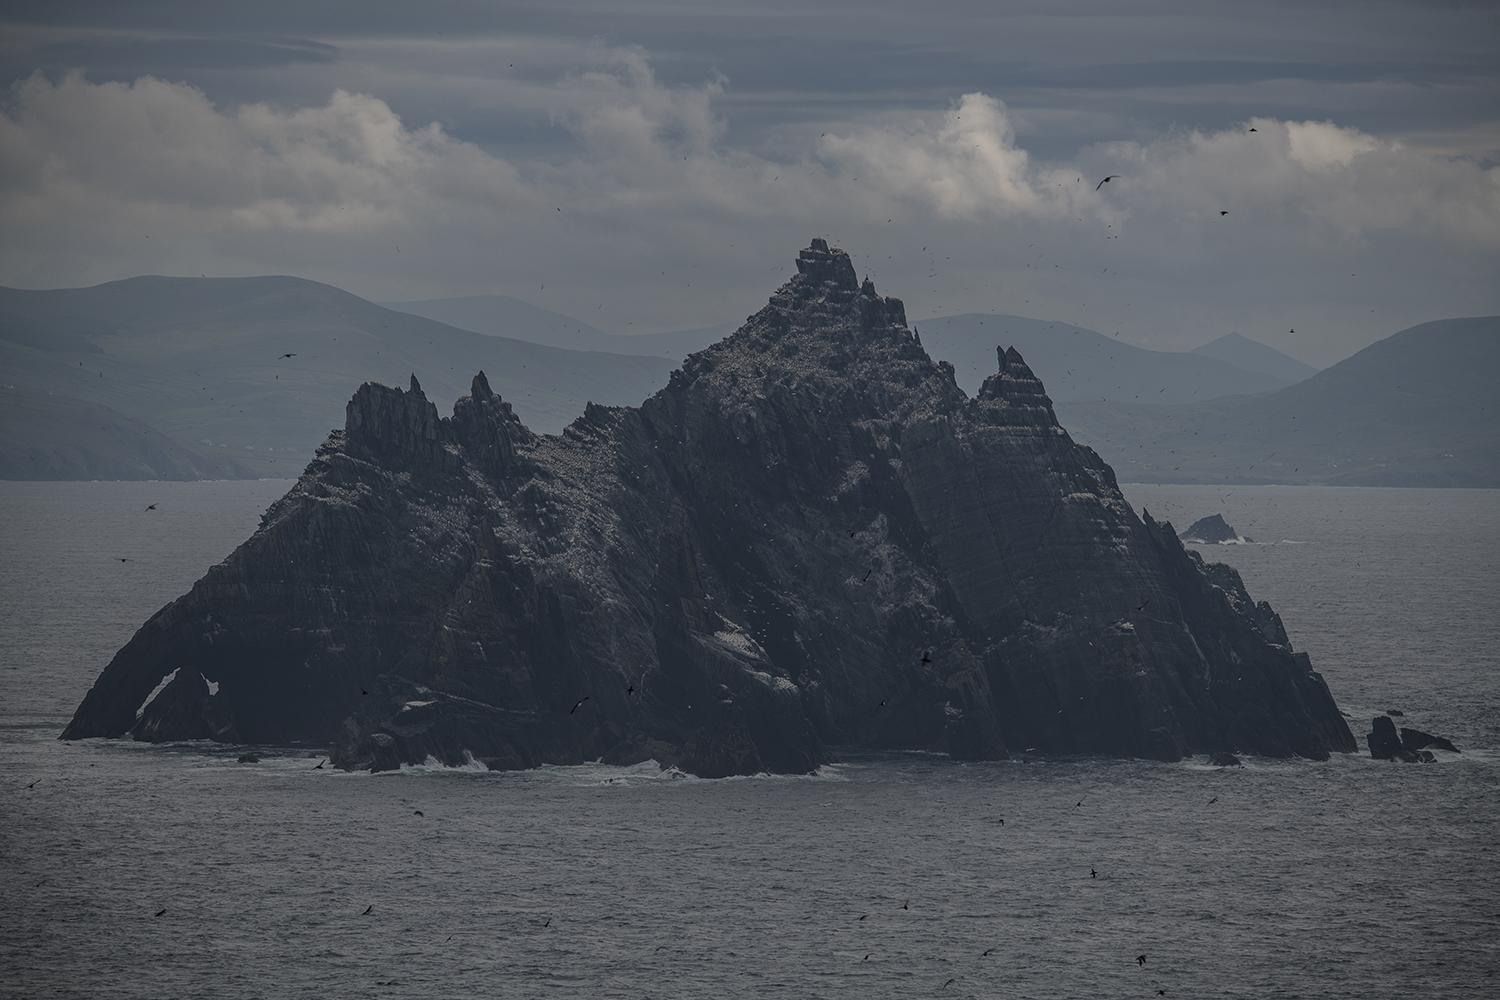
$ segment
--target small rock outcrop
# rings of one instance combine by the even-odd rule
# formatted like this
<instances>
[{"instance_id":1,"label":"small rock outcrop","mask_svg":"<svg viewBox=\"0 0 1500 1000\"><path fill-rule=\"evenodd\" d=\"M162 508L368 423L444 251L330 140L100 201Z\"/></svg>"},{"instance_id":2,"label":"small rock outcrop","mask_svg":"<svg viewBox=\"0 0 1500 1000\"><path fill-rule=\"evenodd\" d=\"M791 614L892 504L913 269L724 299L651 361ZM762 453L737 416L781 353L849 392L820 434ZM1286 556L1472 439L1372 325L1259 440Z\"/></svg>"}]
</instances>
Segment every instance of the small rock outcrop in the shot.
<instances>
[{"instance_id":1,"label":"small rock outcrop","mask_svg":"<svg viewBox=\"0 0 1500 1000\"><path fill-rule=\"evenodd\" d=\"M1173 760L1216 751L1321 758L1357 747L1325 684L1267 605L1253 603L1237 573L1186 551L1171 525L1130 509L1105 463L1060 428L1042 384L1014 348L998 351L998 369L970 399L908 330L903 305L857 279L848 255L817 240L797 258L798 273L733 336L688 358L666 387L637 408L589 407L561 436L531 434L481 375L444 418L414 380L406 391L367 383L296 485L265 512L259 531L183 596L149 619L102 673L63 735L328 743L337 767L384 769L427 759L510 769L599 759L624 764L651 759L705 776L814 770L835 746L938 750L966 759L1005 758L1010 747ZM141 708L171 669L180 674Z\"/></svg>"},{"instance_id":2,"label":"small rock outcrop","mask_svg":"<svg viewBox=\"0 0 1500 1000\"><path fill-rule=\"evenodd\" d=\"M1384 760L1397 760L1410 763L1415 762L1435 762L1435 756L1423 748L1407 746L1397 733L1395 725L1389 716L1376 716L1372 721L1372 730L1365 738L1372 758ZM1428 734L1416 734L1420 737L1424 737ZM1403 733L1416 731L1402 730Z\"/></svg>"},{"instance_id":3,"label":"small rock outcrop","mask_svg":"<svg viewBox=\"0 0 1500 1000\"><path fill-rule=\"evenodd\" d=\"M1222 751L1218 751L1209 755L1209 763L1214 766L1221 767L1238 767L1243 766L1242 761L1234 754Z\"/></svg>"},{"instance_id":4,"label":"small rock outcrop","mask_svg":"<svg viewBox=\"0 0 1500 1000\"><path fill-rule=\"evenodd\" d=\"M1432 747L1454 753L1462 753L1449 739L1410 728L1400 728L1400 740L1403 747L1409 751L1416 752Z\"/></svg>"},{"instance_id":5,"label":"small rock outcrop","mask_svg":"<svg viewBox=\"0 0 1500 1000\"><path fill-rule=\"evenodd\" d=\"M1196 521L1182 534L1182 540L1209 544L1240 540L1240 537L1234 528L1228 525L1219 513Z\"/></svg>"}]
</instances>

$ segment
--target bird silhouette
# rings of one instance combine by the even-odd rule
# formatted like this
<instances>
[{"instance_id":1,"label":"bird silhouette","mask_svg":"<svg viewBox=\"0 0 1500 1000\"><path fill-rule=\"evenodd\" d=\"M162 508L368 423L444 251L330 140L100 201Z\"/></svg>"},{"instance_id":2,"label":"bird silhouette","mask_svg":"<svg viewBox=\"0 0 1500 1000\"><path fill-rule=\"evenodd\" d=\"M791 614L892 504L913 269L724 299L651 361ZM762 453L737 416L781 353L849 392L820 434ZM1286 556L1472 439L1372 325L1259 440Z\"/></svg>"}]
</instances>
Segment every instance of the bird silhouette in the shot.
<instances>
[{"instance_id":1,"label":"bird silhouette","mask_svg":"<svg viewBox=\"0 0 1500 1000\"><path fill-rule=\"evenodd\" d=\"M924 652L923 656L920 661L923 664L930 664L932 661L930 655L930 650Z\"/></svg>"},{"instance_id":2,"label":"bird silhouette","mask_svg":"<svg viewBox=\"0 0 1500 1000\"><path fill-rule=\"evenodd\" d=\"M286 353L281 356L282 359L289 358L297 355L294 353Z\"/></svg>"},{"instance_id":3,"label":"bird silhouette","mask_svg":"<svg viewBox=\"0 0 1500 1000\"><path fill-rule=\"evenodd\" d=\"M570 710L569 715L573 715L581 705L588 700L590 696L585 696L574 704Z\"/></svg>"},{"instance_id":4,"label":"bird silhouette","mask_svg":"<svg viewBox=\"0 0 1500 1000\"><path fill-rule=\"evenodd\" d=\"M550 916L544 923L544 929L550 927Z\"/></svg>"},{"instance_id":5,"label":"bird silhouette","mask_svg":"<svg viewBox=\"0 0 1500 1000\"><path fill-rule=\"evenodd\" d=\"M316 765L314 769L323 769L324 765L327 761L325 760Z\"/></svg>"},{"instance_id":6,"label":"bird silhouette","mask_svg":"<svg viewBox=\"0 0 1500 1000\"><path fill-rule=\"evenodd\" d=\"M158 918L163 915L167 912L167 908L163 908L154 915Z\"/></svg>"},{"instance_id":7,"label":"bird silhouette","mask_svg":"<svg viewBox=\"0 0 1500 1000\"><path fill-rule=\"evenodd\" d=\"M1103 184L1108 182L1112 179L1120 177L1122 175L1109 175L1101 181L1096 186L1096 192L1101 188Z\"/></svg>"},{"instance_id":8,"label":"bird silhouette","mask_svg":"<svg viewBox=\"0 0 1500 1000\"><path fill-rule=\"evenodd\" d=\"M943 986L943 988L947 988L945 987L956 981L956 978L950 978Z\"/></svg>"},{"instance_id":9,"label":"bird silhouette","mask_svg":"<svg viewBox=\"0 0 1500 1000\"><path fill-rule=\"evenodd\" d=\"M633 694L635 690L633 684L627 687L627 692L626 692L628 696Z\"/></svg>"},{"instance_id":10,"label":"bird silhouette","mask_svg":"<svg viewBox=\"0 0 1500 1000\"><path fill-rule=\"evenodd\" d=\"M1137 956L1137 961L1140 966L1143 966L1146 962L1146 955L1142 954L1142 955Z\"/></svg>"},{"instance_id":11,"label":"bird silhouette","mask_svg":"<svg viewBox=\"0 0 1500 1000\"><path fill-rule=\"evenodd\" d=\"M1097 878L1098 874L1096 870L1091 868L1091 878Z\"/></svg>"},{"instance_id":12,"label":"bird silhouette","mask_svg":"<svg viewBox=\"0 0 1500 1000\"><path fill-rule=\"evenodd\" d=\"M1250 132L1256 132L1259 130L1253 127L1248 130Z\"/></svg>"},{"instance_id":13,"label":"bird silhouette","mask_svg":"<svg viewBox=\"0 0 1500 1000\"><path fill-rule=\"evenodd\" d=\"M1149 604L1149 598L1143 602L1143 604L1135 608L1136 611L1139 612L1143 611Z\"/></svg>"},{"instance_id":14,"label":"bird silhouette","mask_svg":"<svg viewBox=\"0 0 1500 1000\"><path fill-rule=\"evenodd\" d=\"M862 921L866 919L868 915L869 914L864 914L859 917L858 920Z\"/></svg>"},{"instance_id":15,"label":"bird silhouette","mask_svg":"<svg viewBox=\"0 0 1500 1000\"><path fill-rule=\"evenodd\" d=\"M1208 804L1213 804L1217 802L1217 798L1216 796L1210 800Z\"/></svg>"},{"instance_id":16,"label":"bird silhouette","mask_svg":"<svg viewBox=\"0 0 1500 1000\"><path fill-rule=\"evenodd\" d=\"M1224 210L1221 210L1220 213L1221 217L1223 216L1227 216L1228 212L1228 211Z\"/></svg>"},{"instance_id":17,"label":"bird silhouette","mask_svg":"<svg viewBox=\"0 0 1500 1000\"><path fill-rule=\"evenodd\" d=\"M855 536L857 530L851 529L847 529L847 533L851 538Z\"/></svg>"},{"instance_id":18,"label":"bird silhouette","mask_svg":"<svg viewBox=\"0 0 1500 1000\"><path fill-rule=\"evenodd\" d=\"M902 909L904 910L908 910L909 908L909 900L905 902L904 901Z\"/></svg>"},{"instance_id":19,"label":"bird silhouette","mask_svg":"<svg viewBox=\"0 0 1500 1000\"><path fill-rule=\"evenodd\" d=\"M862 582L867 582L870 576L874 569L869 570L865 576L862 580Z\"/></svg>"},{"instance_id":20,"label":"bird silhouette","mask_svg":"<svg viewBox=\"0 0 1500 1000\"><path fill-rule=\"evenodd\" d=\"M144 509L147 511L153 510L157 508L157 504L153 503Z\"/></svg>"},{"instance_id":21,"label":"bird silhouette","mask_svg":"<svg viewBox=\"0 0 1500 1000\"><path fill-rule=\"evenodd\" d=\"M360 915L370 915L373 911L373 904L372 904Z\"/></svg>"},{"instance_id":22,"label":"bird silhouette","mask_svg":"<svg viewBox=\"0 0 1500 1000\"><path fill-rule=\"evenodd\" d=\"M361 695L364 696L368 696L369 692L365 689L361 688Z\"/></svg>"},{"instance_id":23,"label":"bird silhouette","mask_svg":"<svg viewBox=\"0 0 1500 1000\"><path fill-rule=\"evenodd\" d=\"M419 810L414 810L414 815L421 817L424 817L425 815L423 811Z\"/></svg>"},{"instance_id":24,"label":"bird silhouette","mask_svg":"<svg viewBox=\"0 0 1500 1000\"><path fill-rule=\"evenodd\" d=\"M868 954L862 959L862 962L867 961L868 961L871 956L872 955Z\"/></svg>"},{"instance_id":25,"label":"bird silhouette","mask_svg":"<svg viewBox=\"0 0 1500 1000\"><path fill-rule=\"evenodd\" d=\"M888 699L882 699L877 706L877 708L881 708L886 706Z\"/></svg>"}]
</instances>

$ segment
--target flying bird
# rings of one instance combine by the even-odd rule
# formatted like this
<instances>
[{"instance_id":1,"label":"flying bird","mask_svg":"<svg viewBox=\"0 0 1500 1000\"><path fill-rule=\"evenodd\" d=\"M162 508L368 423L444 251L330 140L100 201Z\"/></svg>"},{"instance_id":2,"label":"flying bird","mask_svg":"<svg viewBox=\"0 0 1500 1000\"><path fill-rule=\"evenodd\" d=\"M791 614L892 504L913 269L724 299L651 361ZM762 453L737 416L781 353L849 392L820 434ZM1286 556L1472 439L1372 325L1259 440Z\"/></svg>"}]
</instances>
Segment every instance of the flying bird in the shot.
<instances>
[{"instance_id":1,"label":"flying bird","mask_svg":"<svg viewBox=\"0 0 1500 1000\"><path fill-rule=\"evenodd\" d=\"M544 929L550 927L550 917L545 921L544 925Z\"/></svg>"},{"instance_id":2,"label":"flying bird","mask_svg":"<svg viewBox=\"0 0 1500 1000\"><path fill-rule=\"evenodd\" d=\"M373 910L373 904L372 904L360 915L370 915Z\"/></svg>"},{"instance_id":3,"label":"flying bird","mask_svg":"<svg viewBox=\"0 0 1500 1000\"><path fill-rule=\"evenodd\" d=\"M327 761L325 760L316 765L314 769L323 769L324 765Z\"/></svg>"},{"instance_id":4,"label":"flying bird","mask_svg":"<svg viewBox=\"0 0 1500 1000\"><path fill-rule=\"evenodd\" d=\"M1135 610L1139 612L1144 610L1149 604L1149 599L1147 599L1141 606L1137 606Z\"/></svg>"},{"instance_id":5,"label":"flying bird","mask_svg":"<svg viewBox=\"0 0 1500 1000\"><path fill-rule=\"evenodd\" d=\"M1227 216L1227 214L1229 214L1227 210L1221 210L1220 213L1221 217L1223 216Z\"/></svg>"},{"instance_id":6,"label":"flying bird","mask_svg":"<svg viewBox=\"0 0 1500 1000\"><path fill-rule=\"evenodd\" d=\"M163 915L167 912L167 908L163 908L154 915L158 918Z\"/></svg>"},{"instance_id":7,"label":"flying bird","mask_svg":"<svg viewBox=\"0 0 1500 1000\"><path fill-rule=\"evenodd\" d=\"M286 353L281 356L281 359L289 358L295 356L295 353Z\"/></svg>"},{"instance_id":8,"label":"flying bird","mask_svg":"<svg viewBox=\"0 0 1500 1000\"><path fill-rule=\"evenodd\" d=\"M865 576L862 580L862 582L867 582L870 576L874 569L869 570Z\"/></svg>"},{"instance_id":9,"label":"flying bird","mask_svg":"<svg viewBox=\"0 0 1500 1000\"><path fill-rule=\"evenodd\" d=\"M589 696L585 696L574 704L570 710L569 715L574 714L579 707L591 697Z\"/></svg>"},{"instance_id":10,"label":"flying bird","mask_svg":"<svg viewBox=\"0 0 1500 1000\"><path fill-rule=\"evenodd\" d=\"M1101 181L1099 183L1096 187L1096 192L1101 188L1103 184L1108 182L1112 179L1120 177L1122 175L1109 175Z\"/></svg>"},{"instance_id":11,"label":"flying bird","mask_svg":"<svg viewBox=\"0 0 1500 1000\"><path fill-rule=\"evenodd\" d=\"M148 511L153 510L157 508L157 504L154 503L150 505L144 510Z\"/></svg>"},{"instance_id":12,"label":"flying bird","mask_svg":"<svg viewBox=\"0 0 1500 1000\"><path fill-rule=\"evenodd\" d=\"M1146 955L1142 954L1142 955L1137 956L1137 961L1140 966L1143 966L1146 962Z\"/></svg>"},{"instance_id":13,"label":"flying bird","mask_svg":"<svg viewBox=\"0 0 1500 1000\"><path fill-rule=\"evenodd\" d=\"M944 984L943 988L947 988L945 987L956 981L956 978L951 978Z\"/></svg>"},{"instance_id":14,"label":"flying bird","mask_svg":"<svg viewBox=\"0 0 1500 1000\"><path fill-rule=\"evenodd\" d=\"M1091 868L1091 877L1096 878L1099 876L1096 870Z\"/></svg>"},{"instance_id":15,"label":"flying bird","mask_svg":"<svg viewBox=\"0 0 1500 1000\"><path fill-rule=\"evenodd\" d=\"M924 654L920 661L923 665L931 663L930 650L924 652Z\"/></svg>"},{"instance_id":16,"label":"flying bird","mask_svg":"<svg viewBox=\"0 0 1500 1000\"><path fill-rule=\"evenodd\" d=\"M904 901L902 909L904 910L908 910L909 908L909 900L905 902Z\"/></svg>"},{"instance_id":17,"label":"flying bird","mask_svg":"<svg viewBox=\"0 0 1500 1000\"><path fill-rule=\"evenodd\" d=\"M627 689L627 696L632 695L635 690L632 683Z\"/></svg>"},{"instance_id":18,"label":"flying bird","mask_svg":"<svg viewBox=\"0 0 1500 1000\"><path fill-rule=\"evenodd\" d=\"M1210 800L1208 804L1214 804L1218 801L1216 796Z\"/></svg>"},{"instance_id":19,"label":"flying bird","mask_svg":"<svg viewBox=\"0 0 1500 1000\"><path fill-rule=\"evenodd\" d=\"M425 817L424 811L419 810L414 810L414 815L421 817Z\"/></svg>"},{"instance_id":20,"label":"flying bird","mask_svg":"<svg viewBox=\"0 0 1500 1000\"><path fill-rule=\"evenodd\" d=\"M1252 127L1247 131L1251 132L1255 132L1259 131L1257 129Z\"/></svg>"}]
</instances>

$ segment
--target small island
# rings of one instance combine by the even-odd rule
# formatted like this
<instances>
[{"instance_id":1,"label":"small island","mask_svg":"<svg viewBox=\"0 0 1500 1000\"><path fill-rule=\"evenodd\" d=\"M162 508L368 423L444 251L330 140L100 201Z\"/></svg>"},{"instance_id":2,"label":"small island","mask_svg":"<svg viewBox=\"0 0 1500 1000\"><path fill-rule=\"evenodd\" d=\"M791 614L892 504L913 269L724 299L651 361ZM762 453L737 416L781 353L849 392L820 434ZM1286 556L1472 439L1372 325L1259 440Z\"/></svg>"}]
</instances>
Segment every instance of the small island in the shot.
<instances>
[{"instance_id":1,"label":"small island","mask_svg":"<svg viewBox=\"0 0 1500 1000\"><path fill-rule=\"evenodd\" d=\"M1060 427L1043 386L1015 349L997 350L998 368L971 399L909 329L903 305L858 279L848 255L818 239L796 259L798 273L732 336L694 355L641 407L590 406L560 435L533 434L480 375L444 418L413 378L407 390L365 383L292 490L269 508L252 538L144 625L106 667L62 735L67 739L101 736L236 743L322 743L338 768L384 770L427 760L510 769L598 760L622 764L652 760L703 776L816 770L839 747L942 751L963 759L1003 759L1011 749L1178 760L1194 754L1325 757L1357 746L1326 685L1266 603L1252 601L1236 571L1187 551L1170 525L1130 508L1109 466Z\"/></svg>"}]
</instances>

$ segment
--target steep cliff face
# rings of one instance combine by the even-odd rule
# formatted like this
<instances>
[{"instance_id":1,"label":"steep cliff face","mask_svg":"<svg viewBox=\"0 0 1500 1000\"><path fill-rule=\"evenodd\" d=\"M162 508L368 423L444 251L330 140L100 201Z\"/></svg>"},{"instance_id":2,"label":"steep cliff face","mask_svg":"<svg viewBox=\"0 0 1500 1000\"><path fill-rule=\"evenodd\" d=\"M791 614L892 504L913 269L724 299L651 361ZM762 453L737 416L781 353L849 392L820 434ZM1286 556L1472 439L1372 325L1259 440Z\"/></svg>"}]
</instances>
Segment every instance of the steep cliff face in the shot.
<instances>
[{"instance_id":1,"label":"steep cliff face","mask_svg":"<svg viewBox=\"0 0 1500 1000\"><path fill-rule=\"evenodd\" d=\"M63 735L332 742L336 764L384 769L427 758L511 768L599 759L625 763L651 758L705 775L808 771L827 759L830 745L942 750L967 758L1002 758L1010 747L1168 759L1214 749L1321 758L1356 746L1323 681L1291 646L1270 606L1253 604L1232 568L1203 566L1167 525L1131 511L1107 466L1060 428L1041 384L1013 349L971 400L908 330L902 305L858 281L847 255L817 240L797 260L799 273L733 336L689 358L667 387L637 408L590 407L560 436L533 436L479 375L447 419L420 392L366 384L296 486L269 510L254 537L140 629L103 673ZM140 710L171 670L177 677Z\"/></svg>"}]
</instances>

